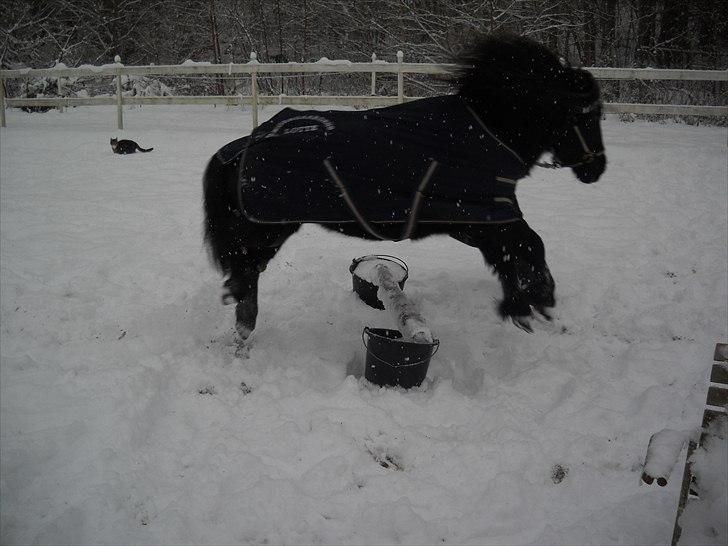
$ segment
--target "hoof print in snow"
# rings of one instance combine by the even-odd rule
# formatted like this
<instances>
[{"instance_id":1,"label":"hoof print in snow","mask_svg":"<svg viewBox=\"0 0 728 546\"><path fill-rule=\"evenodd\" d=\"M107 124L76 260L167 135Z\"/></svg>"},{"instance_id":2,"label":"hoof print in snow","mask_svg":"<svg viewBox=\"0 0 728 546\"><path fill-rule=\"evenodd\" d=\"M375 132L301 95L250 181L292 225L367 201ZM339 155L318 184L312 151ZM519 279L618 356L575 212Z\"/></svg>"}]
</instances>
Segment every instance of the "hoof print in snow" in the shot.
<instances>
[{"instance_id":1,"label":"hoof print in snow","mask_svg":"<svg viewBox=\"0 0 728 546\"><path fill-rule=\"evenodd\" d=\"M234 353L235 358L244 359L250 359L250 349L251 347L249 342L241 342L236 344L235 348Z\"/></svg>"},{"instance_id":2,"label":"hoof print in snow","mask_svg":"<svg viewBox=\"0 0 728 546\"><path fill-rule=\"evenodd\" d=\"M551 479L554 484L558 484L562 482L568 474L568 467L565 467L559 464L552 466Z\"/></svg>"},{"instance_id":3,"label":"hoof print in snow","mask_svg":"<svg viewBox=\"0 0 728 546\"><path fill-rule=\"evenodd\" d=\"M393 470L402 471L403 467L401 463L394 457L384 452L374 452L371 448L367 448L367 450L372 457L378 464L384 468Z\"/></svg>"},{"instance_id":4,"label":"hoof print in snow","mask_svg":"<svg viewBox=\"0 0 728 546\"><path fill-rule=\"evenodd\" d=\"M385 457L379 459L375 459L383 468L397 470L399 471L403 470L402 466L398 462L388 455L383 456Z\"/></svg>"},{"instance_id":5,"label":"hoof print in snow","mask_svg":"<svg viewBox=\"0 0 728 546\"><path fill-rule=\"evenodd\" d=\"M216 390L214 386L212 385L206 385L198 390L198 393L202 395L214 395L216 394Z\"/></svg>"},{"instance_id":6,"label":"hoof print in snow","mask_svg":"<svg viewBox=\"0 0 728 546\"><path fill-rule=\"evenodd\" d=\"M240 385L240 389L244 395L250 394L252 391L252 390L245 382L241 382Z\"/></svg>"}]
</instances>

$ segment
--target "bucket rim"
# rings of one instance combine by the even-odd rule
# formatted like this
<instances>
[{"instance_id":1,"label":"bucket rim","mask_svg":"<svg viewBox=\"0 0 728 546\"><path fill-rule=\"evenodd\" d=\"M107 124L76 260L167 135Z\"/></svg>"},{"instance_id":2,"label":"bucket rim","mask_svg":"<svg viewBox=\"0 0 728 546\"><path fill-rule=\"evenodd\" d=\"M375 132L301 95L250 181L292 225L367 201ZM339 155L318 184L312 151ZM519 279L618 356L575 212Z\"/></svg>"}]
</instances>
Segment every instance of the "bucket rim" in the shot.
<instances>
[{"instance_id":1,"label":"bucket rim","mask_svg":"<svg viewBox=\"0 0 728 546\"><path fill-rule=\"evenodd\" d=\"M351 274L367 282L369 282L355 274L355 269L361 262L370 260L381 259L385 261L390 261L398 265L402 266L405 272L403 279L399 282L403 282L408 279L409 269L406 263L402 259L392 255L380 254L370 254L353 259L349 269Z\"/></svg>"},{"instance_id":2,"label":"bucket rim","mask_svg":"<svg viewBox=\"0 0 728 546\"><path fill-rule=\"evenodd\" d=\"M368 346L364 337L366 335L375 336L383 339L392 340L392 339L372 332L370 326L365 326L362 332L362 341L368 354L369 354L381 362L393 368L403 368L416 366L420 365L429 360L438 352L440 345L440 341L434 338L432 343L417 343L404 340L400 341L400 343L404 343L421 346L428 346L430 349L430 354L426 357L416 362L407 364L396 365L396 366L376 355L374 352L370 351ZM399 331L398 330L388 329L385 328L381 330Z\"/></svg>"}]
</instances>

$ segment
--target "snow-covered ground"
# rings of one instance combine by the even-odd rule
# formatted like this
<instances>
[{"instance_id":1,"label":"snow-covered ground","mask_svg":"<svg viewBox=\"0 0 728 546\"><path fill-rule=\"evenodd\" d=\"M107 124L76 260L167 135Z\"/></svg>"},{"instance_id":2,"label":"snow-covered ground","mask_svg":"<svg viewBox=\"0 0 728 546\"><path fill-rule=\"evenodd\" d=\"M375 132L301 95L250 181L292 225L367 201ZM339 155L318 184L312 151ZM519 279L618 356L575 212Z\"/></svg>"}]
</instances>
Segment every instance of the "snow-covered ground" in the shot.
<instances>
[{"instance_id":1,"label":"snow-covered ground","mask_svg":"<svg viewBox=\"0 0 728 546\"><path fill-rule=\"evenodd\" d=\"M671 539L679 491L681 462L666 487L640 485L641 468L651 435L661 429L694 430L700 423L714 346L728 337L726 128L606 120L603 126L609 162L605 177L595 185L581 185L570 172L536 171L518 187L525 218L544 239L559 298L554 324L538 324L533 336L499 320L494 310L500 287L475 250L444 237L413 243L375 243L350 239L308 225L290 240L261 277L259 321L248 356L236 356L232 335L233 308L220 305L220 279L208 264L202 242L201 173L214 150L250 130L250 113L220 107L157 107L126 109L126 131L116 132L114 108L79 108L33 115L12 110L0 135L1 440L0 543L135 544L320 543L335 544L664 544ZM369 253L396 254L410 266L405 292L418 302L441 345L422 388L409 391L371 386L361 376L363 326L393 327L388 313L365 307L351 291L350 260ZM726 544L725 496L714 491L691 510L690 536L697 543ZM109 148L111 135L134 139L153 153L117 156ZM728 473L713 456L714 484Z\"/></svg>"}]
</instances>

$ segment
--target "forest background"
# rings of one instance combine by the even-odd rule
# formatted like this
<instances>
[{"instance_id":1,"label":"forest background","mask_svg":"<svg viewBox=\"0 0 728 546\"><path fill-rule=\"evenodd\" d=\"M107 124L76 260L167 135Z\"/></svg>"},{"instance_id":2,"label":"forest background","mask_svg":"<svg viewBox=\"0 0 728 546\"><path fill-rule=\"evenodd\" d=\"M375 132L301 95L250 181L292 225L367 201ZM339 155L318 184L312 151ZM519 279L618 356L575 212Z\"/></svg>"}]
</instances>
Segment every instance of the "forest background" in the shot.
<instances>
[{"instance_id":1,"label":"forest background","mask_svg":"<svg viewBox=\"0 0 728 546\"><path fill-rule=\"evenodd\" d=\"M188 59L216 63L247 62L254 51L261 62L310 62L325 58L370 61L373 52L382 60L394 61L396 52L402 49L406 62L451 62L478 34L505 31L526 35L549 45L576 65L616 67L707 69L725 69L728 65L728 2L721 0L387 0L57 0L50 2L6 0L0 14L0 65L5 69L26 67L43 68L62 63L68 66L111 63L117 54L125 65L178 64ZM712 82L619 82L605 86L607 100L702 104L725 104L726 85ZM360 93L367 88L365 75L273 76L263 82L263 92L293 94ZM176 94L200 93L225 94L245 92L245 80L204 77L193 78L158 78ZM415 75L408 80L408 95L426 95L441 91L437 84ZM378 93L391 93L392 79L381 75ZM31 96L39 90L26 87L22 95ZM44 94L53 94L46 81Z\"/></svg>"}]
</instances>

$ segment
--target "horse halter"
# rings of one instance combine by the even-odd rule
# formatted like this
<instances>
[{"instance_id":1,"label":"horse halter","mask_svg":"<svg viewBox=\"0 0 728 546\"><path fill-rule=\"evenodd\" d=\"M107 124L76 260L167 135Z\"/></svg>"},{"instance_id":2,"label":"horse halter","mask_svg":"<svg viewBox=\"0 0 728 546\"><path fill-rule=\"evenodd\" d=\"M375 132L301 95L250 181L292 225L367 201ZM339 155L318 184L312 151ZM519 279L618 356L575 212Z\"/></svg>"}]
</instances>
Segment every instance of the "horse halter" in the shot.
<instances>
[{"instance_id":1,"label":"horse halter","mask_svg":"<svg viewBox=\"0 0 728 546\"><path fill-rule=\"evenodd\" d=\"M591 150L586 141L581 131L577 125L573 125L572 127L581 145L584 152L579 161L572 163L566 164L555 158L551 163L535 161L535 165L540 167L553 169L562 168L572 168L590 164L598 157L605 154L604 149L596 151ZM580 114L587 114L592 112L601 106L601 102L598 100L591 104L580 109Z\"/></svg>"}]
</instances>

